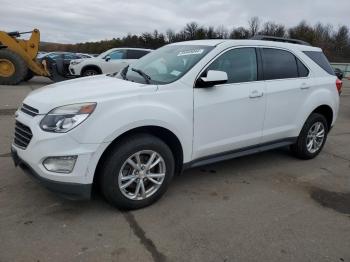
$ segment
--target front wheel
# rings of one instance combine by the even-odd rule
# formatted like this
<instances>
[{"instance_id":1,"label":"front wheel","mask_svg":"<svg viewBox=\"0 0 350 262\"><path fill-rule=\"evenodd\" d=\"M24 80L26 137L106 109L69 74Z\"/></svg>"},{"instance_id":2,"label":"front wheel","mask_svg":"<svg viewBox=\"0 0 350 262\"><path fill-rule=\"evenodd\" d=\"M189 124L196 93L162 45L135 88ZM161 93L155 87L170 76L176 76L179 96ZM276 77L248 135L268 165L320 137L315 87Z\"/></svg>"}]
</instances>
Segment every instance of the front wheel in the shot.
<instances>
[{"instance_id":1,"label":"front wheel","mask_svg":"<svg viewBox=\"0 0 350 262\"><path fill-rule=\"evenodd\" d=\"M86 70L82 73L82 75L83 77L90 76L98 75L99 73L97 70L93 69L88 69Z\"/></svg>"},{"instance_id":2,"label":"front wheel","mask_svg":"<svg viewBox=\"0 0 350 262\"><path fill-rule=\"evenodd\" d=\"M303 159L311 159L315 157L319 154L323 147L326 141L329 129L326 118L322 115L317 113L312 113L306 121L301 131L296 143L291 146L291 150L298 158Z\"/></svg>"},{"instance_id":3,"label":"front wheel","mask_svg":"<svg viewBox=\"0 0 350 262\"><path fill-rule=\"evenodd\" d=\"M135 135L123 140L111 151L102 168L100 179L101 190L107 200L120 209L138 209L150 205L159 199L165 192L174 174L174 158L170 149L162 140L154 136L146 134Z\"/></svg>"}]
</instances>

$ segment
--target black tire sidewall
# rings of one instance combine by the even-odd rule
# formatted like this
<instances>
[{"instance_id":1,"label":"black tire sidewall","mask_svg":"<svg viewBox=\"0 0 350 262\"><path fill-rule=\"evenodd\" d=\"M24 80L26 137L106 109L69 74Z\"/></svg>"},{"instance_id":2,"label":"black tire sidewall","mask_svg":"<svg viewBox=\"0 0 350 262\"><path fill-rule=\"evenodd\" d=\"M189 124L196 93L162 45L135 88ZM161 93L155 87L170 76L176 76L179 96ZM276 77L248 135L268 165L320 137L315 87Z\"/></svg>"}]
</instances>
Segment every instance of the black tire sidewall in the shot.
<instances>
[{"instance_id":1,"label":"black tire sidewall","mask_svg":"<svg viewBox=\"0 0 350 262\"><path fill-rule=\"evenodd\" d=\"M12 51L8 49L1 49L0 52L0 58L6 59L12 62L15 68L15 72L12 76L8 77L1 77L0 75L0 84L6 85L14 85L18 84L23 81L25 77L26 77L28 72L28 68L24 60L19 55Z\"/></svg>"},{"instance_id":2,"label":"black tire sidewall","mask_svg":"<svg viewBox=\"0 0 350 262\"><path fill-rule=\"evenodd\" d=\"M97 75L99 74L98 71L97 71L93 69L86 69L88 70L84 70L82 74L83 77L87 77ZM90 75L85 74L88 72L93 72L96 74Z\"/></svg>"},{"instance_id":3,"label":"black tire sidewall","mask_svg":"<svg viewBox=\"0 0 350 262\"><path fill-rule=\"evenodd\" d=\"M34 74L29 68L27 74L23 80L23 81L27 81L31 80L34 76Z\"/></svg>"},{"instance_id":4,"label":"black tire sidewall","mask_svg":"<svg viewBox=\"0 0 350 262\"><path fill-rule=\"evenodd\" d=\"M119 209L128 210L141 208L150 205L159 199L166 191L174 175L174 158L170 149L164 142L156 137L149 135L140 135L138 136L134 136L123 141L113 150L108 158L105 162L102 171L100 184L101 186L101 190L107 200ZM120 190L118 184L118 180L119 172L125 160L135 153L142 150L153 150L162 156L165 162L166 168L166 174L162 184L158 191L148 198L144 200L131 200L124 196Z\"/></svg>"},{"instance_id":5,"label":"black tire sidewall","mask_svg":"<svg viewBox=\"0 0 350 262\"><path fill-rule=\"evenodd\" d=\"M323 115L316 113L312 113L309 117L305 123L299 136L297 142L294 146L293 150L299 158L304 159L311 159L315 157L320 153L324 146L327 139L327 137L329 129L328 124L326 119ZM312 125L317 122L321 122L324 126L325 130L325 135L321 146L316 152L312 153L308 151L307 146L307 136L309 131L312 126Z\"/></svg>"}]
</instances>

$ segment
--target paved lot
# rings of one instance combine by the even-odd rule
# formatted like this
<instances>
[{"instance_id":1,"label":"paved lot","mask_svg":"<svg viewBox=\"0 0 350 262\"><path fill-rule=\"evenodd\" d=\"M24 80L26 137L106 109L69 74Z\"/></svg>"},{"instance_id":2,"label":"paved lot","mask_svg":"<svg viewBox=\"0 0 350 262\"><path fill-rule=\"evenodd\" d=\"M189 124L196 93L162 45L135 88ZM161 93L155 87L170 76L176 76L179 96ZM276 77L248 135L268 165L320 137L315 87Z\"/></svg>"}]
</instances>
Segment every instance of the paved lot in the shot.
<instances>
[{"instance_id":1,"label":"paved lot","mask_svg":"<svg viewBox=\"0 0 350 262\"><path fill-rule=\"evenodd\" d=\"M0 261L188 261L350 261L350 82L346 83L341 102L340 116L322 153L315 160L303 161L293 158L286 148L190 170L175 178L167 194L156 205L137 211L123 213L109 206L97 195L92 201L73 202L59 198L42 187L14 166L8 153L11 141L14 110L28 92L41 86L49 81L40 78L36 78L28 84L15 87L0 86Z\"/></svg>"}]
</instances>

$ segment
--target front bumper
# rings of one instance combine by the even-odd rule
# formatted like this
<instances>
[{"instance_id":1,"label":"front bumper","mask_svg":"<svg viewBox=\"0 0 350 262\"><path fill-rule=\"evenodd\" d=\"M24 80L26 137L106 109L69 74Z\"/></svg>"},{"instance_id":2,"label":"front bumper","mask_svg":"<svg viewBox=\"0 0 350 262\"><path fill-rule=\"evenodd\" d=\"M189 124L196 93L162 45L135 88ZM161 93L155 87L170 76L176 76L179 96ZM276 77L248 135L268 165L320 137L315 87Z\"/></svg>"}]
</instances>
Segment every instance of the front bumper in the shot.
<instances>
[{"instance_id":1,"label":"front bumper","mask_svg":"<svg viewBox=\"0 0 350 262\"><path fill-rule=\"evenodd\" d=\"M42 131L39 126L40 121L45 116L39 115L33 117L24 113L21 111L17 111L16 121L26 125L31 131L33 135L29 143L26 148L22 148L13 143L11 149L14 152L13 157L18 166L22 168L40 181L49 189L57 193L69 196L72 198L90 198L91 185L93 184L95 170L98 162L108 143L81 143L68 133L59 134ZM43 161L48 157L58 157L60 156L78 156L74 168L70 174L59 173L48 171L43 165Z\"/></svg>"},{"instance_id":2,"label":"front bumper","mask_svg":"<svg viewBox=\"0 0 350 262\"><path fill-rule=\"evenodd\" d=\"M72 183L56 181L51 180L43 177L38 174L32 167L19 157L16 150L12 146L11 151L11 155L13 160L16 167L19 166L24 172L37 180L38 182L51 191L62 196L70 199L81 200L90 199L91 195L92 184L86 184Z\"/></svg>"}]
</instances>

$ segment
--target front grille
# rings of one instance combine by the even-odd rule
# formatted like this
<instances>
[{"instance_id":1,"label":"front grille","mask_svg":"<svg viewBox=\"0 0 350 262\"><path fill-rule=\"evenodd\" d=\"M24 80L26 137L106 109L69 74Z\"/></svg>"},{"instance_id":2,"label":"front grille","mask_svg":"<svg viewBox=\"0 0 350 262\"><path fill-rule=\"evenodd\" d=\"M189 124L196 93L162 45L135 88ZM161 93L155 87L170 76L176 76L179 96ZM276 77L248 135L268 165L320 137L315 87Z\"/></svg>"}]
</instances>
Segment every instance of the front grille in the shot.
<instances>
[{"instance_id":1,"label":"front grille","mask_svg":"<svg viewBox=\"0 0 350 262\"><path fill-rule=\"evenodd\" d=\"M23 149L26 149L32 138L32 133L29 127L23 124L18 121L16 121L15 125L15 129L14 144Z\"/></svg>"},{"instance_id":2,"label":"front grille","mask_svg":"<svg viewBox=\"0 0 350 262\"><path fill-rule=\"evenodd\" d=\"M20 110L25 113L29 115L34 117L35 116L39 114L39 110L28 105L24 104L23 103Z\"/></svg>"}]
</instances>

